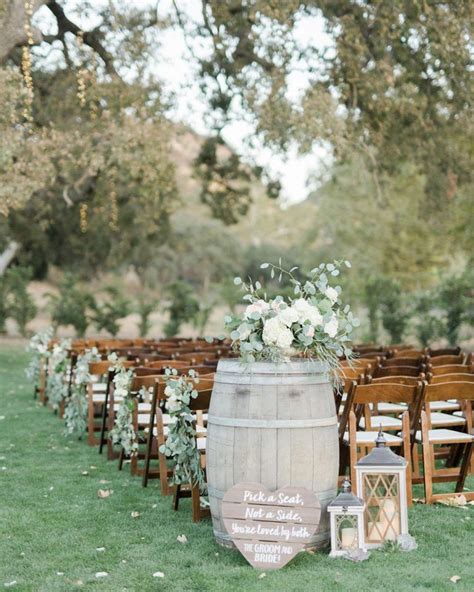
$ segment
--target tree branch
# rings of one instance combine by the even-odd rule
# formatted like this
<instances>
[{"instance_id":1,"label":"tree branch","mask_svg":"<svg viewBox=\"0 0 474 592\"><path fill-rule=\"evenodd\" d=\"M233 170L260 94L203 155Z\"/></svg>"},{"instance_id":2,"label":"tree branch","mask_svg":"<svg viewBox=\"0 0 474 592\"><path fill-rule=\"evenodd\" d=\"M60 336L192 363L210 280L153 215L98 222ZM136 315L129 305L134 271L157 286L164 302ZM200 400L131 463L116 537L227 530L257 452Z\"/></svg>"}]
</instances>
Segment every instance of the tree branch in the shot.
<instances>
[{"instance_id":1,"label":"tree branch","mask_svg":"<svg viewBox=\"0 0 474 592\"><path fill-rule=\"evenodd\" d=\"M102 43L102 36L98 28L88 31L83 32L80 28L67 17L62 6L55 0L48 0L46 5L56 18L58 26L58 30L57 39L63 39L66 32L69 32L76 36L83 33L83 42L97 53L104 63L106 72L113 77L119 77L117 72L113 63L113 57L104 46Z\"/></svg>"}]
</instances>

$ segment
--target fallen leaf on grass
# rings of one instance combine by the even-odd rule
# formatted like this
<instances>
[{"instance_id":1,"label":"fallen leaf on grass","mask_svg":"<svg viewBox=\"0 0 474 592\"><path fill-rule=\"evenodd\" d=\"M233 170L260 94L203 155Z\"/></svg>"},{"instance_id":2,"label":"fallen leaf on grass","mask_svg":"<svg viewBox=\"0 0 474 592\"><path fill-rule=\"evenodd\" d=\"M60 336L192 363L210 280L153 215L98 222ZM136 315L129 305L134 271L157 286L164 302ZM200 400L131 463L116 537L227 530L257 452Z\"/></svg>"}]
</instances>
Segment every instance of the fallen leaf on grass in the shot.
<instances>
[{"instance_id":1,"label":"fallen leaf on grass","mask_svg":"<svg viewBox=\"0 0 474 592\"><path fill-rule=\"evenodd\" d=\"M107 577L109 575L108 572L97 572L95 575L96 578L100 578Z\"/></svg>"},{"instance_id":2,"label":"fallen leaf on grass","mask_svg":"<svg viewBox=\"0 0 474 592\"><path fill-rule=\"evenodd\" d=\"M0 416L0 420L4 420L5 418L5 416Z\"/></svg>"},{"instance_id":3,"label":"fallen leaf on grass","mask_svg":"<svg viewBox=\"0 0 474 592\"><path fill-rule=\"evenodd\" d=\"M92 465L91 464L90 469L92 469L93 470L97 468L96 466Z\"/></svg>"},{"instance_id":4,"label":"fallen leaf on grass","mask_svg":"<svg viewBox=\"0 0 474 592\"><path fill-rule=\"evenodd\" d=\"M185 544L189 541L188 540L185 534L184 534L177 536L177 541L183 544Z\"/></svg>"},{"instance_id":5,"label":"fallen leaf on grass","mask_svg":"<svg viewBox=\"0 0 474 592\"><path fill-rule=\"evenodd\" d=\"M451 582L456 583L461 579L461 577L457 575L455 575L449 578Z\"/></svg>"},{"instance_id":6,"label":"fallen leaf on grass","mask_svg":"<svg viewBox=\"0 0 474 592\"><path fill-rule=\"evenodd\" d=\"M89 474L88 471L82 471L82 473L81 473L83 476L87 476Z\"/></svg>"},{"instance_id":7,"label":"fallen leaf on grass","mask_svg":"<svg viewBox=\"0 0 474 592\"><path fill-rule=\"evenodd\" d=\"M99 489L98 492L98 497L101 498L108 498L113 492L113 490L107 490Z\"/></svg>"},{"instance_id":8,"label":"fallen leaf on grass","mask_svg":"<svg viewBox=\"0 0 474 592\"><path fill-rule=\"evenodd\" d=\"M99 481L99 484L107 484L111 483L111 481L105 480L104 481L103 479Z\"/></svg>"},{"instance_id":9,"label":"fallen leaf on grass","mask_svg":"<svg viewBox=\"0 0 474 592\"><path fill-rule=\"evenodd\" d=\"M465 496L461 494L462 495L450 497L445 499L441 499L437 500L437 503L442 504L448 506L461 507L467 505L467 500Z\"/></svg>"},{"instance_id":10,"label":"fallen leaf on grass","mask_svg":"<svg viewBox=\"0 0 474 592\"><path fill-rule=\"evenodd\" d=\"M131 513L131 517L134 518L138 518L141 514L140 512L134 511L132 512Z\"/></svg>"},{"instance_id":11,"label":"fallen leaf on grass","mask_svg":"<svg viewBox=\"0 0 474 592\"><path fill-rule=\"evenodd\" d=\"M4 583L4 587L7 588L9 588L14 586L18 583L17 582L16 580L12 580L14 581L6 582Z\"/></svg>"},{"instance_id":12,"label":"fallen leaf on grass","mask_svg":"<svg viewBox=\"0 0 474 592\"><path fill-rule=\"evenodd\" d=\"M96 550L97 552L101 552L105 551L105 547L97 547Z\"/></svg>"},{"instance_id":13,"label":"fallen leaf on grass","mask_svg":"<svg viewBox=\"0 0 474 592\"><path fill-rule=\"evenodd\" d=\"M157 504L153 504L152 507L153 509L157 508Z\"/></svg>"},{"instance_id":14,"label":"fallen leaf on grass","mask_svg":"<svg viewBox=\"0 0 474 592\"><path fill-rule=\"evenodd\" d=\"M265 572L261 573L258 577L258 579L262 579L266 577L266 573Z\"/></svg>"},{"instance_id":15,"label":"fallen leaf on grass","mask_svg":"<svg viewBox=\"0 0 474 592\"><path fill-rule=\"evenodd\" d=\"M153 577L165 578L164 577L164 573L159 571L153 573Z\"/></svg>"},{"instance_id":16,"label":"fallen leaf on grass","mask_svg":"<svg viewBox=\"0 0 474 592\"><path fill-rule=\"evenodd\" d=\"M61 576L65 575L64 574L64 572L56 572L56 575Z\"/></svg>"}]
</instances>

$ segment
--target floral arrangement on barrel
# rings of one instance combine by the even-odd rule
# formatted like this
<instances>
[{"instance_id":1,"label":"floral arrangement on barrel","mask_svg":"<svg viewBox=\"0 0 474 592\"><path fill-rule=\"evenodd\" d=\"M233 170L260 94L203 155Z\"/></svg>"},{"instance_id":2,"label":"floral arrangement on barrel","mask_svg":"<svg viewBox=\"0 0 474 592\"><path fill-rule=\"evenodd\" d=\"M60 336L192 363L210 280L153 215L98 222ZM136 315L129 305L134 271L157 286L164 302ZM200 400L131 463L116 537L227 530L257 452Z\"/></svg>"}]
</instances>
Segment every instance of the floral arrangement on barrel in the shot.
<instances>
[{"instance_id":1,"label":"floral arrangement on barrel","mask_svg":"<svg viewBox=\"0 0 474 592\"><path fill-rule=\"evenodd\" d=\"M339 276L342 267L351 268L349 261L335 261L331 263L323 263L311 270L304 280L298 279L294 274L299 267L294 267L289 270L282 269L280 259L279 266L263 262L260 269L269 270L271 280L277 276L280 283L285 275L293 289L293 297L285 298L279 295L269 300L260 283L249 278L247 283L238 277L234 279L234 284L241 285L246 294L242 297L248 304L242 317L237 315L229 315L225 317L225 323L233 343L234 350L239 352L241 360L245 363L260 361L285 362L292 356L301 356L326 362L335 374L340 367L339 360L342 356L350 359L352 354L350 347L351 331L360 323L352 314L350 306L341 304L341 286L330 286L329 279Z\"/></svg>"}]
</instances>

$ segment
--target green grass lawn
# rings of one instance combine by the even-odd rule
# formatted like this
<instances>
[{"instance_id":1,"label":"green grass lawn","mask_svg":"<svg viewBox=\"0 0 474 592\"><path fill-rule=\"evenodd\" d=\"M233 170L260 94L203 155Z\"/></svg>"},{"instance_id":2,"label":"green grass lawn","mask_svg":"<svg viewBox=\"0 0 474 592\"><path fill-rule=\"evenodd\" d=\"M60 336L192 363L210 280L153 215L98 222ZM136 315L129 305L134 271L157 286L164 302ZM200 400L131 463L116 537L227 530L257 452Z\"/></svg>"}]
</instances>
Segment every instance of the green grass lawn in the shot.
<instances>
[{"instance_id":1,"label":"green grass lawn","mask_svg":"<svg viewBox=\"0 0 474 592\"><path fill-rule=\"evenodd\" d=\"M464 509L441 506L415 506L410 512L410 531L416 538L419 548L412 553L376 551L365 563L356 564L343 560L333 560L324 554L301 554L283 569L260 577L238 552L221 549L215 544L209 519L195 525L191 523L190 501L184 499L178 513L172 511L170 498L161 498L156 483L143 490L139 479L130 477L128 470L119 473L115 462L108 462L84 442L64 439L62 422L52 412L33 401L31 385L27 383L23 371L28 358L18 347L10 349L4 346L0 351L0 586L15 580L17 584L7 589L35 591L106 590L110 591L137 590L209 591L214 590L330 591L335 590L378 591L429 590L474 590L473 548L474 506ZM99 500L98 489L113 489L113 495ZM181 533L186 535L189 543L183 544L176 540ZM99 579L95 578L96 572L107 572L109 576ZM453 584L449 578L455 574L462 578ZM164 578L153 577L153 572L164 572ZM131 512L141 512L138 518L131 518Z\"/></svg>"}]
</instances>

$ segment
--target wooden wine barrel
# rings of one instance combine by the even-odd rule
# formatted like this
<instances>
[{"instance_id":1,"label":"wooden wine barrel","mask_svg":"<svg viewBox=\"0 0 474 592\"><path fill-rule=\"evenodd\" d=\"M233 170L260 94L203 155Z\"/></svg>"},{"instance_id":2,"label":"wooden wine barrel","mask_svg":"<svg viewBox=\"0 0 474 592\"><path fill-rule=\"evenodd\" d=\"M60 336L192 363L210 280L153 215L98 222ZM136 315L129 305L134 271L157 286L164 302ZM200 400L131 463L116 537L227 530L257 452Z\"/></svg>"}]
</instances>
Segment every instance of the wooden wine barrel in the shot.
<instances>
[{"instance_id":1,"label":"wooden wine barrel","mask_svg":"<svg viewBox=\"0 0 474 592\"><path fill-rule=\"evenodd\" d=\"M207 452L207 474L209 497L214 532L217 542L225 546L233 546L221 518L222 499L226 491L239 482L261 483L272 491L287 486L299 486L314 491L321 503L321 523L308 547L318 548L326 545L329 540L329 520L326 508L337 492L339 457L337 422L333 392L323 362L298 360L282 363L258 362L242 366L239 360L221 359L218 364L208 417Z\"/></svg>"}]
</instances>

